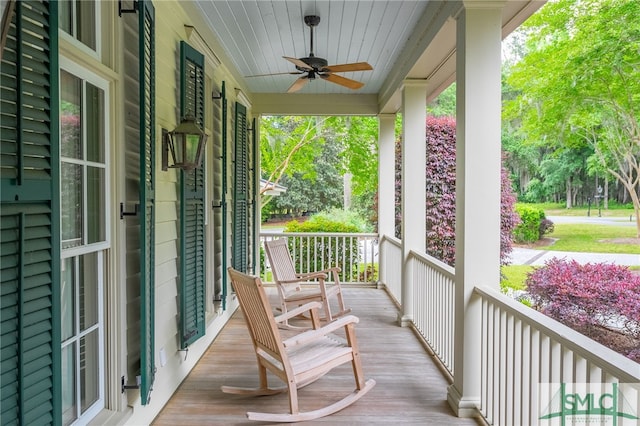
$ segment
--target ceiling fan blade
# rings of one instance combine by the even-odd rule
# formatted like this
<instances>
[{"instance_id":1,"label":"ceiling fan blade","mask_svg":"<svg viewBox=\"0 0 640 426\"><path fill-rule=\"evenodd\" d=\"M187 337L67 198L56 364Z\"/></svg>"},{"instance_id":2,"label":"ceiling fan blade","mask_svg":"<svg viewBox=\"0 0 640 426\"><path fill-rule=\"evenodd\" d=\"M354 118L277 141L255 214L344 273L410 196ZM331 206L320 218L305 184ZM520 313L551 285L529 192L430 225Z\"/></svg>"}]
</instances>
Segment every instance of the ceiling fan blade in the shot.
<instances>
[{"instance_id":1,"label":"ceiling fan blade","mask_svg":"<svg viewBox=\"0 0 640 426\"><path fill-rule=\"evenodd\" d=\"M336 84L346 87L350 89L358 89L364 86L364 83L337 75L333 74L319 74L321 78L322 78Z\"/></svg>"},{"instance_id":2,"label":"ceiling fan blade","mask_svg":"<svg viewBox=\"0 0 640 426\"><path fill-rule=\"evenodd\" d=\"M302 69L310 71L314 69L301 60L296 58L289 57L283 56L283 58L289 61L298 67Z\"/></svg>"},{"instance_id":3,"label":"ceiling fan blade","mask_svg":"<svg viewBox=\"0 0 640 426\"><path fill-rule=\"evenodd\" d=\"M295 72L286 72L274 73L262 74L254 75L244 76L244 78L259 77L269 76L284 75L297 75L305 73L301 71L297 71Z\"/></svg>"},{"instance_id":4,"label":"ceiling fan blade","mask_svg":"<svg viewBox=\"0 0 640 426\"><path fill-rule=\"evenodd\" d=\"M307 76L303 76L305 77L301 77L294 81L294 82L289 88L286 93L292 93L300 90L307 84L309 80Z\"/></svg>"},{"instance_id":5,"label":"ceiling fan blade","mask_svg":"<svg viewBox=\"0 0 640 426\"><path fill-rule=\"evenodd\" d=\"M364 71L373 70L372 66L366 62L359 62L355 63L325 66L322 71L335 72L341 72L360 71Z\"/></svg>"}]
</instances>

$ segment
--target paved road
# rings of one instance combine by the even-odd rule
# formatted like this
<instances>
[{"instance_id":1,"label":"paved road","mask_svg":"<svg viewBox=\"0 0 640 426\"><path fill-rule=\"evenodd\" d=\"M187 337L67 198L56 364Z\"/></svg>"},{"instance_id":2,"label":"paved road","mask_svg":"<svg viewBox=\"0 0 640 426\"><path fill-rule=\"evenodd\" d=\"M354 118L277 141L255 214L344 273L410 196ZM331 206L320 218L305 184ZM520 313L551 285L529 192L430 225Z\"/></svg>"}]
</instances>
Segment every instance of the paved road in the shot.
<instances>
[{"instance_id":1,"label":"paved road","mask_svg":"<svg viewBox=\"0 0 640 426\"><path fill-rule=\"evenodd\" d=\"M547 216L548 219L555 223L576 223L599 224L603 225L626 226L636 226L635 217L628 218L618 217L597 217L597 210L595 214L589 217L585 216Z\"/></svg>"},{"instance_id":2,"label":"paved road","mask_svg":"<svg viewBox=\"0 0 640 426\"><path fill-rule=\"evenodd\" d=\"M513 265L533 265L537 266L542 265L548 260L554 257L570 259L574 259L580 263L593 263L598 262L610 263L629 266L640 266L640 254L613 254L564 252L549 250L539 250L523 248L514 248L510 258ZM586 217L556 216L546 216L555 223L589 223L622 226L635 226L635 220L630 222L628 219L618 218Z\"/></svg>"},{"instance_id":3,"label":"paved road","mask_svg":"<svg viewBox=\"0 0 640 426\"><path fill-rule=\"evenodd\" d=\"M548 260L554 257L560 258L573 259L581 263L610 263L629 266L640 266L640 255L636 254L613 254L564 252L548 250L538 250L523 248L514 248L511 257L511 263L515 265L533 265L537 266L542 265Z\"/></svg>"}]
</instances>

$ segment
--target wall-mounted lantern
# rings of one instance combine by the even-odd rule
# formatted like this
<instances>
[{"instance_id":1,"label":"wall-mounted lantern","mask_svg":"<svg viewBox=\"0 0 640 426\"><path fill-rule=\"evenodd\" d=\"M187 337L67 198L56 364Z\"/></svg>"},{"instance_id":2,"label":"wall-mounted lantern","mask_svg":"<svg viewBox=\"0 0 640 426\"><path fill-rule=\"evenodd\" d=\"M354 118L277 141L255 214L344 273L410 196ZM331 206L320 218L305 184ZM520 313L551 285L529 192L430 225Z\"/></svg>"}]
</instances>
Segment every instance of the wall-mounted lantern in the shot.
<instances>
[{"instance_id":1,"label":"wall-mounted lantern","mask_svg":"<svg viewBox=\"0 0 640 426\"><path fill-rule=\"evenodd\" d=\"M163 141L162 154L162 170L166 171L169 168L180 168L184 170L192 170L200 167L207 137L207 135L198 127L192 114L188 113L174 130L170 132L162 128L162 137ZM169 164L169 155L170 153L173 164Z\"/></svg>"}]
</instances>

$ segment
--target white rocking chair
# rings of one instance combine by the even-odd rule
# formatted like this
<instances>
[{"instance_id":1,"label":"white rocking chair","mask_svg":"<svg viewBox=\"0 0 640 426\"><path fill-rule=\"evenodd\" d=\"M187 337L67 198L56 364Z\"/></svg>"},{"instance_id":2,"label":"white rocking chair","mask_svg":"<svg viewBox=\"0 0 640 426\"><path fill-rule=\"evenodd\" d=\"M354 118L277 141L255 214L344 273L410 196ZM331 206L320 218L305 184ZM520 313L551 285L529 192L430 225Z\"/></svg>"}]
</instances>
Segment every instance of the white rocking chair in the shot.
<instances>
[{"instance_id":1,"label":"white rocking chair","mask_svg":"<svg viewBox=\"0 0 640 426\"><path fill-rule=\"evenodd\" d=\"M322 327L297 334L285 340L281 338L278 323L310 310L314 328L319 325L317 309L322 306L319 302L312 302L274 317L269 301L259 278L244 274L230 268L228 270L254 345L259 369L259 388L243 388L223 386L222 391L226 393L253 395L271 395L288 390L290 413L277 414L256 412L247 412L247 417L251 420L274 422L296 422L315 419L332 414L354 403L375 386L375 379L364 380L360 357L354 327L359 319L352 315L346 316L329 323ZM340 400L328 406L311 411L301 412L298 405L298 389L315 381L336 367L348 362L352 364L355 381L355 390ZM286 387L272 388L267 385L267 369L285 383ZM336 339L330 334L340 329L345 329L346 343L341 339Z\"/></svg>"},{"instance_id":2,"label":"white rocking chair","mask_svg":"<svg viewBox=\"0 0 640 426\"><path fill-rule=\"evenodd\" d=\"M320 301L323 305L324 315L323 319L330 321L348 313L352 310L345 307L339 276L340 268L336 267L325 269L320 271L305 273L296 273L294 263L288 248L286 238L279 238L265 242L265 249L273 274L274 280L277 286L283 313L287 311L291 306L296 307L311 301ZM330 300L334 296L337 300L339 312L331 313ZM301 285L312 280L317 280L317 285L310 287ZM288 321L283 326L288 327Z\"/></svg>"}]
</instances>

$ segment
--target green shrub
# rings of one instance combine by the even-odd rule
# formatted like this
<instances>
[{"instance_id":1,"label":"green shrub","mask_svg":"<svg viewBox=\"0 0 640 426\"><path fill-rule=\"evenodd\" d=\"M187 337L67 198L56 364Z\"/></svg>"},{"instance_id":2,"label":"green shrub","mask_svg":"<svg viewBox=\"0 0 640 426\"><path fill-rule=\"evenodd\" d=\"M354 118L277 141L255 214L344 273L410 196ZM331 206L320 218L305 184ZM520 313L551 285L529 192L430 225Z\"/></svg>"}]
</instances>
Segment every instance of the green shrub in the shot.
<instances>
[{"instance_id":1,"label":"green shrub","mask_svg":"<svg viewBox=\"0 0 640 426\"><path fill-rule=\"evenodd\" d=\"M372 226L364 219L354 211L341 209L333 209L329 211L317 213L313 215L307 220L303 222L293 221L288 222L285 227L284 232L337 232L354 233L371 232Z\"/></svg>"},{"instance_id":2,"label":"green shrub","mask_svg":"<svg viewBox=\"0 0 640 426\"><path fill-rule=\"evenodd\" d=\"M298 264L303 270L297 271L302 273L320 270L324 267L339 266L342 270L342 277L356 277L360 273L357 269L358 261L358 238L347 238L336 245L336 237L324 237L320 236L309 239L303 238L298 240L298 245L294 248L294 239L289 238L289 250L293 253L295 248L295 255ZM290 221L286 224L284 232L316 233L362 233L361 227L354 223L339 222L340 216L337 210L334 216L331 212L315 214L305 222Z\"/></svg>"},{"instance_id":3,"label":"green shrub","mask_svg":"<svg viewBox=\"0 0 640 426\"><path fill-rule=\"evenodd\" d=\"M521 243L527 243L534 242L540 239L543 233L550 227L546 226L541 230L541 225L546 218L544 211L536 207L527 204L517 203L516 206L516 211L520 217L521 221L514 230L514 241Z\"/></svg>"},{"instance_id":4,"label":"green shrub","mask_svg":"<svg viewBox=\"0 0 640 426\"><path fill-rule=\"evenodd\" d=\"M378 264L367 264L360 266L360 270L357 277L357 281L361 282L365 282L376 283L378 280Z\"/></svg>"}]
</instances>

